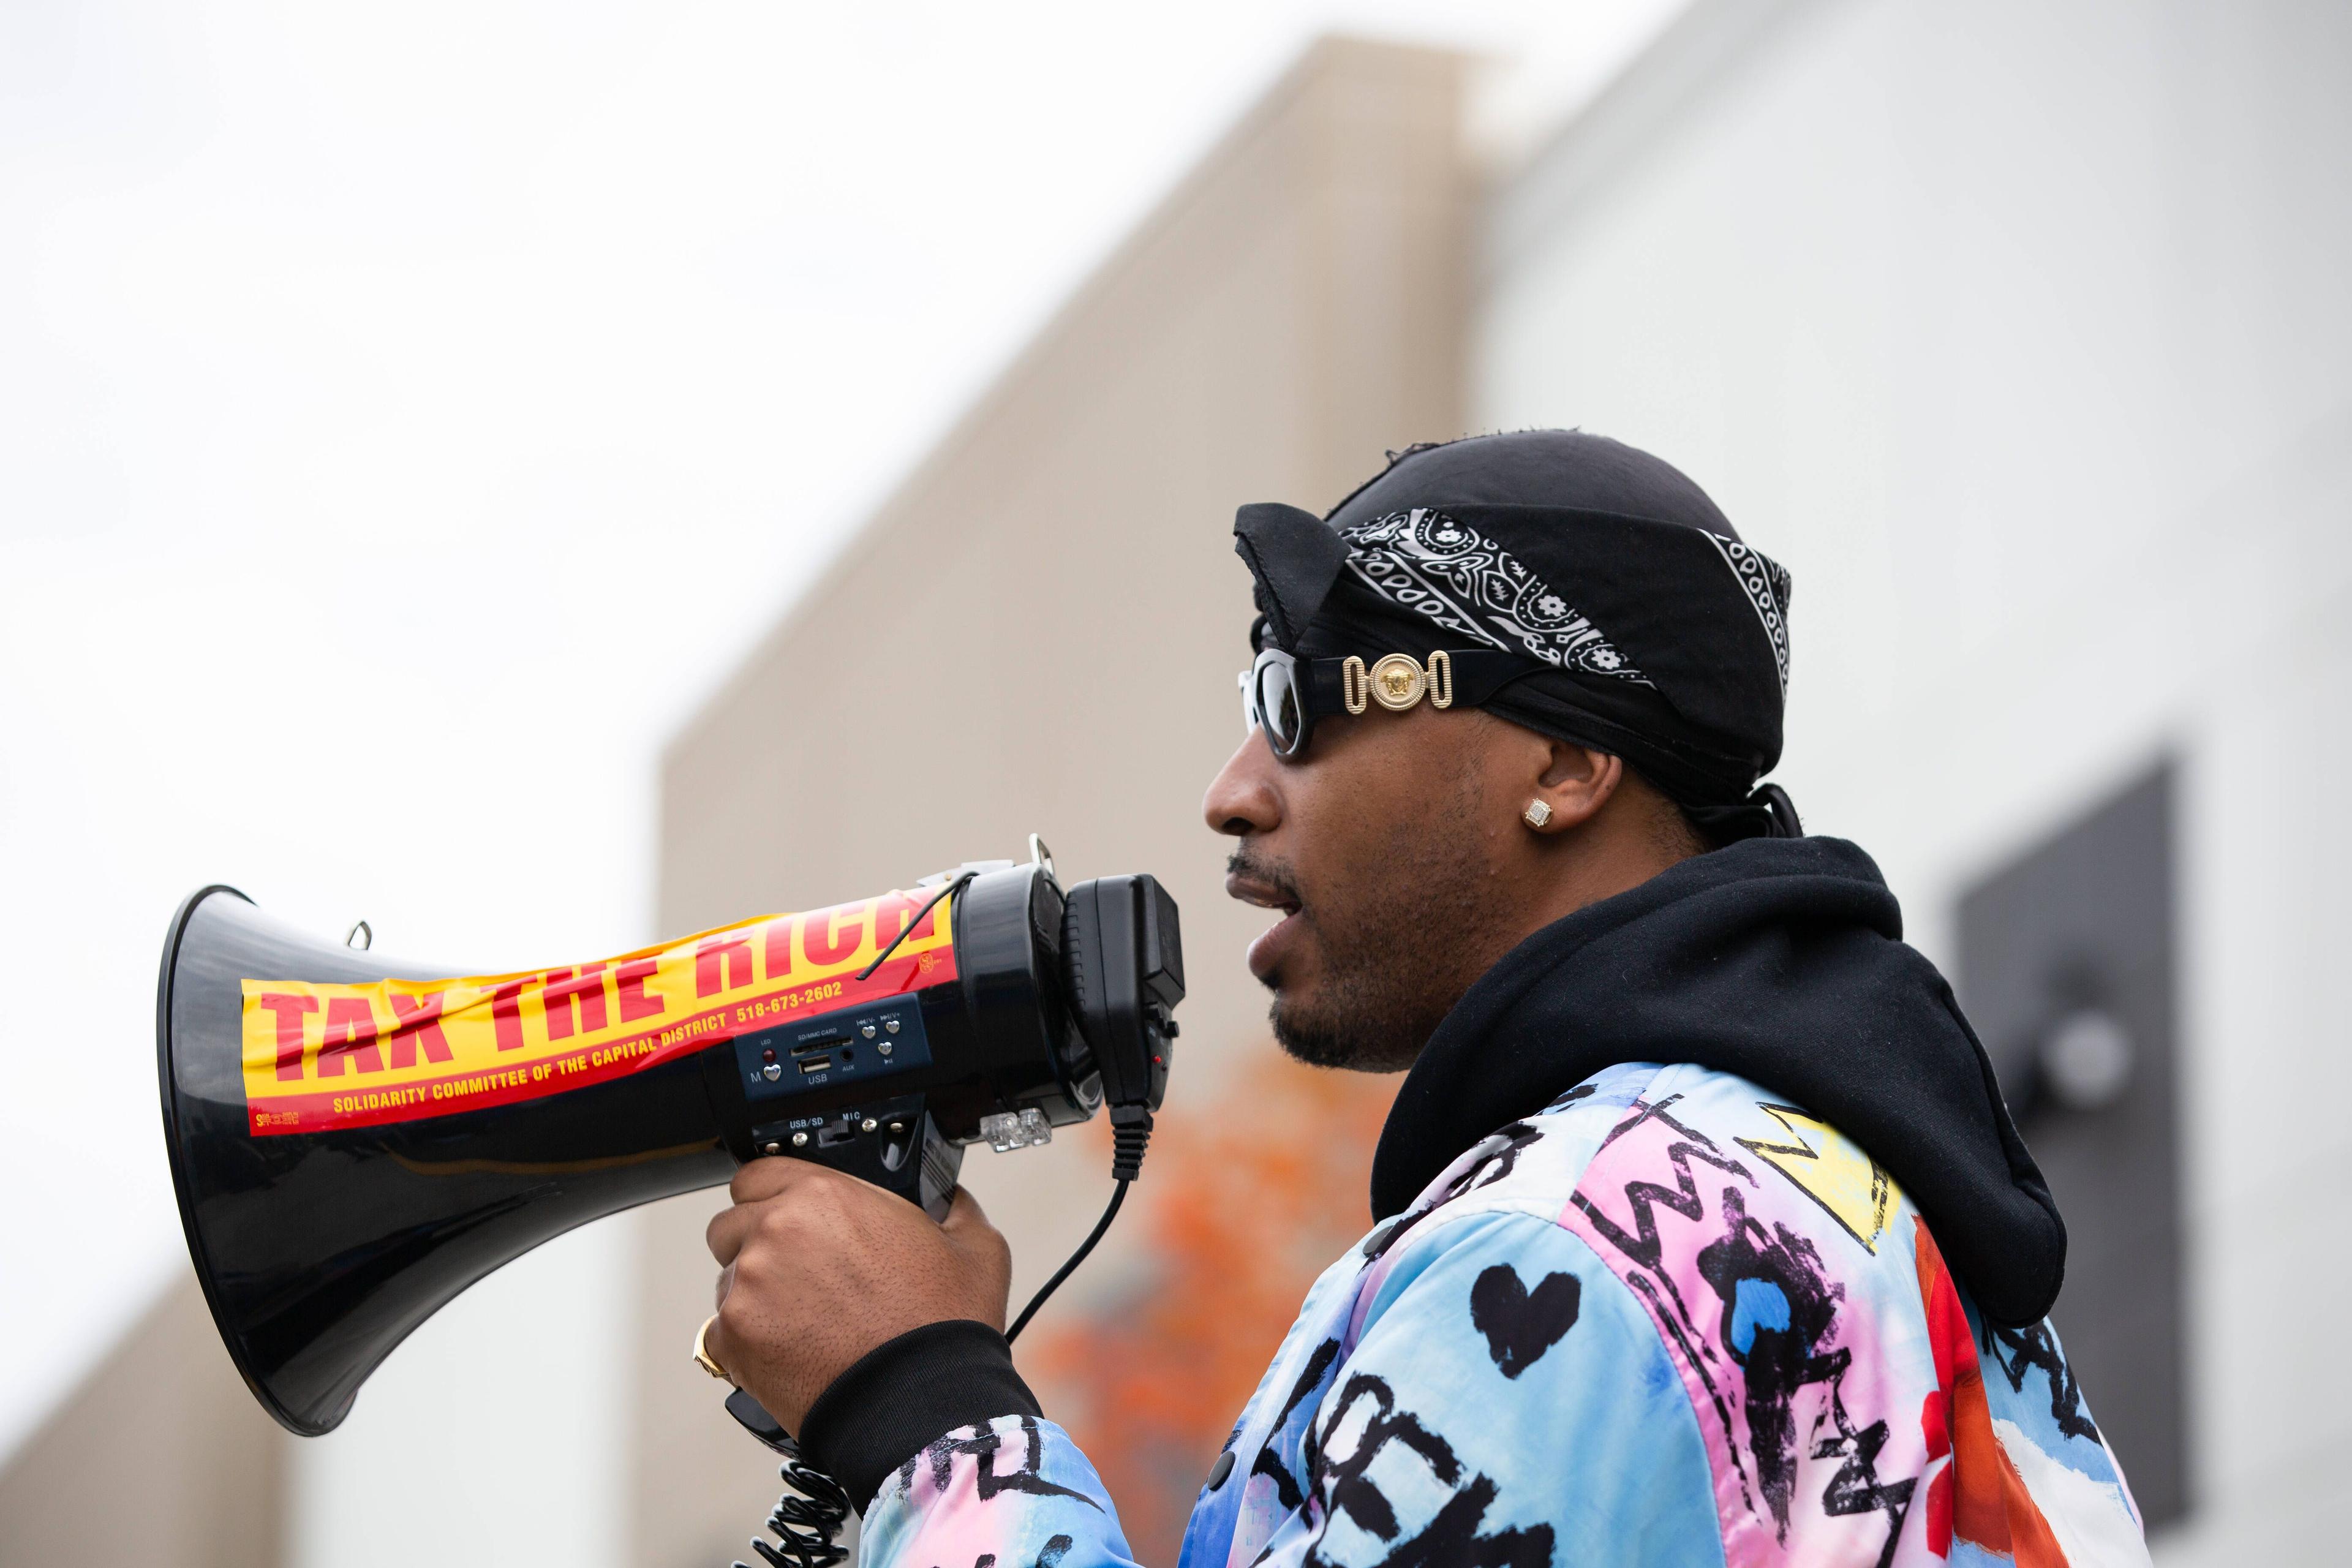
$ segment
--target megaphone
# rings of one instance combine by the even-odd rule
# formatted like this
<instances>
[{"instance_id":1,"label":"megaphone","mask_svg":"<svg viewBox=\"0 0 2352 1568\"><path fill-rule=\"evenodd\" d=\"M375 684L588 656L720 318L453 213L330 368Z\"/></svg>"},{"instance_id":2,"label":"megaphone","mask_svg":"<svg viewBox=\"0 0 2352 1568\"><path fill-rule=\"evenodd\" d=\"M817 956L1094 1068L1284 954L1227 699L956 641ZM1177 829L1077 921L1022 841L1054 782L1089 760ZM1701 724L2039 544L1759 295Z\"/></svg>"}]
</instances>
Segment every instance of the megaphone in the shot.
<instances>
[{"instance_id":1,"label":"megaphone","mask_svg":"<svg viewBox=\"0 0 2352 1568\"><path fill-rule=\"evenodd\" d=\"M163 1117L181 1216L205 1300L235 1363L263 1407L294 1433L319 1436L341 1424L365 1378L413 1329L476 1280L561 1232L644 1202L729 1181L739 1163L767 1154L813 1159L877 1183L942 1215L967 1144L1025 1147L1109 1104L1119 1146L1114 1173L1130 1180L1164 1089L1182 976L1176 904L1150 876L1108 877L1063 890L1035 840L1030 863L973 863L910 889L819 910L755 919L604 961L518 973L462 976L307 938L267 919L234 888L205 887L180 907L163 953L156 1020Z\"/></svg>"}]
</instances>

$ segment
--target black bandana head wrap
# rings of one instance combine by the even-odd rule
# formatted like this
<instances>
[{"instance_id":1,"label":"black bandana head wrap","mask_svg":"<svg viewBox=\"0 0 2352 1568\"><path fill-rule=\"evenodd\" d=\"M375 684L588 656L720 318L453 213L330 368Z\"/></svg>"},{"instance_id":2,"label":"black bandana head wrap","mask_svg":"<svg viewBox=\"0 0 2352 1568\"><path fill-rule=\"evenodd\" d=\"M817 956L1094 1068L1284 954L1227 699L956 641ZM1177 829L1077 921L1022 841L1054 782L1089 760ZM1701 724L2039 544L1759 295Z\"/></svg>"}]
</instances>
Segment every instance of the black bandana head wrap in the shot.
<instances>
[{"instance_id":1,"label":"black bandana head wrap","mask_svg":"<svg viewBox=\"0 0 2352 1568\"><path fill-rule=\"evenodd\" d=\"M1434 648L1499 648L1526 657L1527 672L1486 700L1486 710L1536 731L1619 755L1719 840L1801 833L1793 808L1778 786L1755 786L1780 759L1788 666L1789 574L1740 539L1717 508L1688 478L1657 458L1607 438L1571 431L1523 431L1412 449L1321 518L1282 504L1243 506L1235 519L1236 548L1255 575L1260 616L1251 638L1307 658L1402 653L1422 660Z\"/></svg>"}]
</instances>

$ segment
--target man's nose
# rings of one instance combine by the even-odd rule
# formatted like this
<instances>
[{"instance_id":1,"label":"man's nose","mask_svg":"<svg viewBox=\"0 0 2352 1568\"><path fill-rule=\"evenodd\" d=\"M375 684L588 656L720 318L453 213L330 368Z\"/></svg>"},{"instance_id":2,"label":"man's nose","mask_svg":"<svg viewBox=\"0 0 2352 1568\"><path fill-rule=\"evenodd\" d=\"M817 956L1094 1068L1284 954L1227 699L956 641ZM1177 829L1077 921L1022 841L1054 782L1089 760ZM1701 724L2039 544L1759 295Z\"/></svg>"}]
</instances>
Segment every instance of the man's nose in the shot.
<instances>
[{"instance_id":1,"label":"man's nose","mask_svg":"<svg viewBox=\"0 0 2352 1568\"><path fill-rule=\"evenodd\" d=\"M1281 804L1276 772L1280 767L1260 731L1254 730L1211 782L1203 800L1203 817L1213 832L1237 837L1272 831L1281 821Z\"/></svg>"}]
</instances>

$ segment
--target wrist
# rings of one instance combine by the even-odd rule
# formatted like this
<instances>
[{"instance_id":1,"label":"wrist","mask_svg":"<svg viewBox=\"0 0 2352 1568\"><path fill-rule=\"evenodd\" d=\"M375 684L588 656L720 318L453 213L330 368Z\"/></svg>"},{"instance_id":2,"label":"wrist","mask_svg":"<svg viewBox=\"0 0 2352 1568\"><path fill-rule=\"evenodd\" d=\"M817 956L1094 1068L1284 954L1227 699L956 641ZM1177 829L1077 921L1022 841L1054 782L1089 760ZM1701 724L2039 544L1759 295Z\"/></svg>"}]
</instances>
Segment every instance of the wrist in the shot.
<instances>
[{"instance_id":1,"label":"wrist","mask_svg":"<svg viewBox=\"0 0 2352 1568\"><path fill-rule=\"evenodd\" d=\"M811 1405L798 1441L809 1464L838 1479L863 1513L891 1474L949 1432L1005 1415L1038 1416L1042 1407L1013 1365L1008 1343L999 1331L975 1320L933 1322L898 1335L864 1355L832 1382Z\"/></svg>"}]
</instances>

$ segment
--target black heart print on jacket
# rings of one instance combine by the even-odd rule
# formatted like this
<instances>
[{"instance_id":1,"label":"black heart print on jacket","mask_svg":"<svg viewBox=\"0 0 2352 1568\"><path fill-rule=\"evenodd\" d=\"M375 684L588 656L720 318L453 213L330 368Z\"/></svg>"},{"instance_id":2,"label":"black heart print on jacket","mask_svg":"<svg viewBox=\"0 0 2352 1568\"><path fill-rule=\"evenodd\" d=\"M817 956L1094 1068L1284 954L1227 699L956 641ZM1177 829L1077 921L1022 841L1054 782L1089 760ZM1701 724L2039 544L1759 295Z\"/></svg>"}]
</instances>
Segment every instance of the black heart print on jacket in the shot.
<instances>
[{"instance_id":1,"label":"black heart print on jacket","mask_svg":"<svg viewBox=\"0 0 2352 1568\"><path fill-rule=\"evenodd\" d=\"M1509 1263L1490 1266L1475 1279L1470 1294L1471 1321L1485 1337L1494 1362L1506 1377L1514 1379L1559 1342L1577 1321L1580 1307L1580 1281L1573 1273L1549 1273L1530 1293Z\"/></svg>"}]
</instances>

